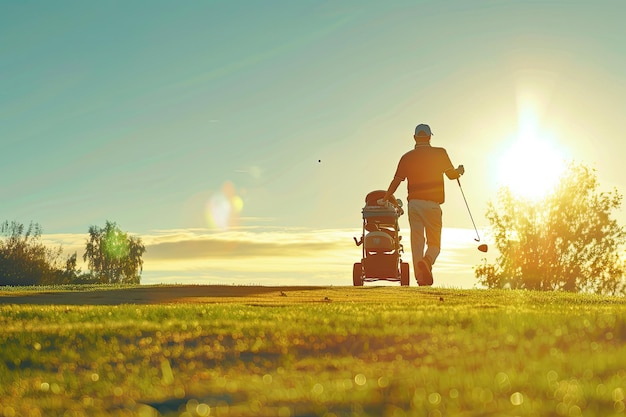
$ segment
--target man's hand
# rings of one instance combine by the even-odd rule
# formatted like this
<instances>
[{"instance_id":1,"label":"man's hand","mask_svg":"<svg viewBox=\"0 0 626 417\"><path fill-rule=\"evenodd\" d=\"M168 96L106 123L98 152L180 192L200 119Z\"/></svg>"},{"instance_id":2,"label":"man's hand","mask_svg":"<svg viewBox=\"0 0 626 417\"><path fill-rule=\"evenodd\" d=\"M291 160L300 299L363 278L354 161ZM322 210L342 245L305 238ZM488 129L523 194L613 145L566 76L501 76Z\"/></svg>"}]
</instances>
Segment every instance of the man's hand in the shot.
<instances>
[{"instance_id":1,"label":"man's hand","mask_svg":"<svg viewBox=\"0 0 626 417\"><path fill-rule=\"evenodd\" d=\"M388 198L384 198L384 197L378 200L377 199L377 204L388 208L397 207L397 201L394 200L396 199L392 197Z\"/></svg>"},{"instance_id":2,"label":"man's hand","mask_svg":"<svg viewBox=\"0 0 626 417\"><path fill-rule=\"evenodd\" d=\"M459 165L456 169L456 170L460 177L461 176L464 174L465 170L463 165Z\"/></svg>"}]
</instances>

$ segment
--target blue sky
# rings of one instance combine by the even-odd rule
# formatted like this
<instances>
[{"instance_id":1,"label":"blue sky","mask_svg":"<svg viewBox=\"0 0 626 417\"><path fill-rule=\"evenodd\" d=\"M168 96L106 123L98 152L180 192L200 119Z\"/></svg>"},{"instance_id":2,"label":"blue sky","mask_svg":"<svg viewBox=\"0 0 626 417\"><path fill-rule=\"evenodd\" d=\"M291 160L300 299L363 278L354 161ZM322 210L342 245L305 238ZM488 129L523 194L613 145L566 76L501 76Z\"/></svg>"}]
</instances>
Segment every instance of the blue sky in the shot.
<instances>
[{"instance_id":1,"label":"blue sky","mask_svg":"<svg viewBox=\"0 0 626 417\"><path fill-rule=\"evenodd\" d=\"M323 230L349 231L360 228L360 212L366 192L388 186L400 156L412 147L412 130L417 123L429 123L435 133L433 145L446 147L454 163L466 165L463 186L480 229L487 226L482 214L498 188L512 179L506 172L538 171L554 163L517 150L547 146L558 156L595 166L602 186L626 191L621 158L625 153L621 122L626 106L626 31L622 21L626 8L622 1L387 1L132 1L83 2L1 1L0 6L0 176L0 220L37 221L46 233L60 236L85 235L90 225L103 225L106 220L116 221L122 229L143 236L186 236L165 231L193 230L195 238L240 230L253 231L307 230L311 237ZM450 182L444 207L445 226L458 229L472 227L456 184ZM345 247L346 271L350 271L349 253L358 261L359 249ZM258 235L244 235L241 242L262 241ZM457 261L458 268L471 276L471 266ZM312 259L326 259L327 254L311 250ZM532 141L519 133L532 130ZM509 155L507 168L502 168L503 155ZM275 237L289 243L289 233ZM402 225L408 239L408 222L404 218ZM228 269L214 279L229 278ZM405 199L405 184L397 196ZM476 251L470 238L466 249ZM316 269L306 265L303 275ZM274 275L282 270L277 260Z\"/></svg>"}]
</instances>

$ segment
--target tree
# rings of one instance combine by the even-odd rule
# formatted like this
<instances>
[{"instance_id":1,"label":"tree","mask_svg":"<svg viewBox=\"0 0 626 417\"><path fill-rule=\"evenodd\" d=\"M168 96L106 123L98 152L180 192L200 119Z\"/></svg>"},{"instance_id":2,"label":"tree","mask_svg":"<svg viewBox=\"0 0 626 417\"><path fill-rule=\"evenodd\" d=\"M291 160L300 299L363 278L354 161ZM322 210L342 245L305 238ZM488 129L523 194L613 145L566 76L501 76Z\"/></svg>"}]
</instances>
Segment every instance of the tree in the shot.
<instances>
[{"instance_id":1,"label":"tree","mask_svg":"<svg viewBox=\"0 0 626 417\"><path fill-rule=\"evenodd\" d=\"M48 248L41 241L42 230L39 224L31 222L28 227L14 221L10 223L6 221L0 225L0 237L4 235L4 239L0 239L0 285L31 285L68 283L76 279L76 254L70 255L65 262L62 258L63 248Z\"/></svg>"},{"instance_id":2,"label":"tree","mask_svg":"<svg viewBox=\"0 0 626 417\"><path fill-rule=\"evenodd\" d=\"M481 284L491 288L522 288L540 290L586 291L607 294L624 293L626 288L624 276L626 264L621 255L623 246L626 241L626 232L611 216L612 212L620 208L622 197L615 188L612 192L599 192L595 171L585 166L571 163L561 178L553 193L541 200L533 201L514 196L506 187L498 192L496 203L489 202L486 215L490 223L499 254L494 265L484 259L482 264L475 268L475 274Z\"/></svg>"},{"instance_id":3,"label":"tree","mask_svg":"<svg viewBox=\"0 0 626 417\"><path fill-rule=\"evenodd\" d=\"M89 239L86 245L86 249L83 259L87 261L92 274L100 283L139 283L143 265L142 255L146 250L139 237L130 236L126 233L121 231L115 222L106 221L104 229L93 225L89 229Z\"/></svg>"}]
</instances>

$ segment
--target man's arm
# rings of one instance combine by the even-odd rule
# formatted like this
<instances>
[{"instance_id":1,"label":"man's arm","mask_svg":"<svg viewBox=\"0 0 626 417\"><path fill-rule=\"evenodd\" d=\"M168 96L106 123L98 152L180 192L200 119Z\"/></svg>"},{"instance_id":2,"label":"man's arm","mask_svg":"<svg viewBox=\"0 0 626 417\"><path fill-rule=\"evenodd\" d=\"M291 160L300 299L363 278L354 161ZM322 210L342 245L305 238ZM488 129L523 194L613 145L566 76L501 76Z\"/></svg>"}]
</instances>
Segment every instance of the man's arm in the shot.
<instances>
[{"instance_id":1,"label":"man's arm","mask_svg":"<svg viewBox=\"0 0 626 417\"><path fill-rule=\"evenodd\" d=\"M451 180L457 179L464 174L465 171L463 165L460 165L456 168L454 168L447 153L447 151L443 150L443 156L444 172L447 177Z\"/></svg>"},{"instance_id":2,"label":"man's arm","mask_svg":"<svg viewBox=\"0 0 626 417\"><path fill-rule=\"evenodd\" d=\"M464 174L464 169L463 165L459 165L459 167L455 168L451 168L447 170L444 172L449 179L452 180L460 178L460 176Z\"/></svg>"},{"instance_id":3,"label":"man's arm","mask_svg":"<svg viewBox=\"0 0 626 417\"><path fill-rule=\"evenodd\" d=\"M390 184L386 193L384 197L383 198L384 201L390 201L395 205L393 206L397 205L397 201L392 201L390 199L391 197L395 192L400 184L403 180L403 179L396 177L394 177L394 178Z\"/></svg>"}]
</instances>

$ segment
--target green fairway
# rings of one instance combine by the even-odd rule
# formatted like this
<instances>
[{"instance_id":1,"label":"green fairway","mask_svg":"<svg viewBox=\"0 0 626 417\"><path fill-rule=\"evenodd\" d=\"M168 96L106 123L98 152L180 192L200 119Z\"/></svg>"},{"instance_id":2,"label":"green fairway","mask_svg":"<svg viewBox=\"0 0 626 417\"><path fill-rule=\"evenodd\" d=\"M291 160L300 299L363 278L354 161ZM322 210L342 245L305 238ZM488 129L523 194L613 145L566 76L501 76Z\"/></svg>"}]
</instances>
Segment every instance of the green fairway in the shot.
<instances>
[{"instance_id":1,"label":"green fairway","mask_svg":"<svg viewBox=\"0 0 626 417\"><path fill-rule=\"evenodd\" d=\"M0 416L464 416L617 416L626 414L626 298L563 293L392 287L275 287L76 287L0 291Z\"/></svg>"}]
</instances>

